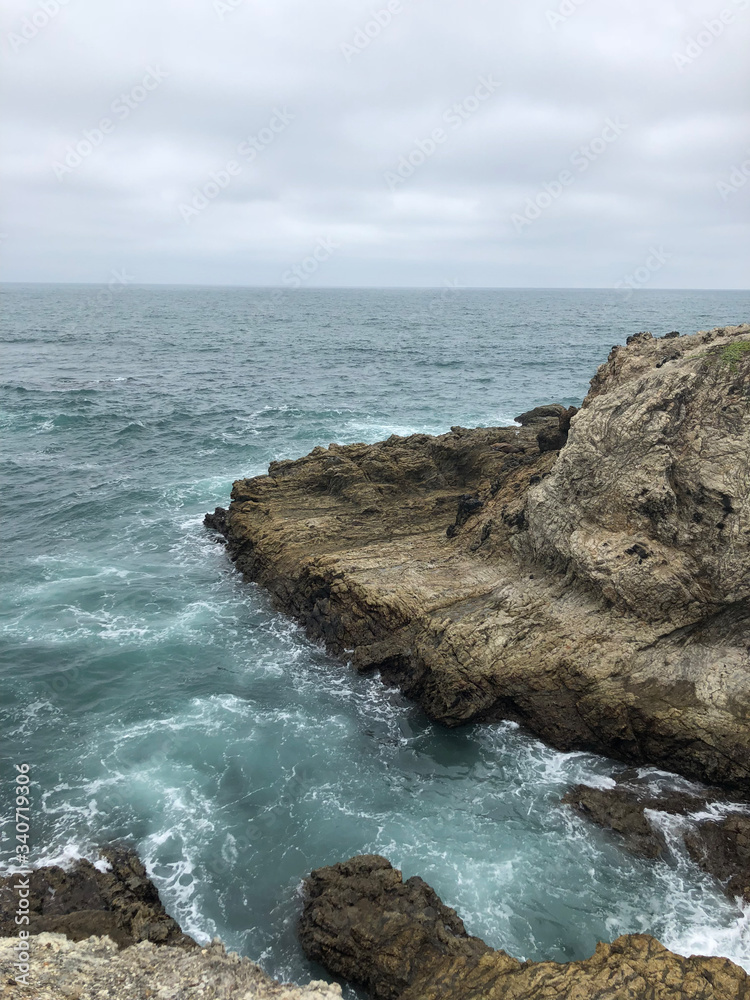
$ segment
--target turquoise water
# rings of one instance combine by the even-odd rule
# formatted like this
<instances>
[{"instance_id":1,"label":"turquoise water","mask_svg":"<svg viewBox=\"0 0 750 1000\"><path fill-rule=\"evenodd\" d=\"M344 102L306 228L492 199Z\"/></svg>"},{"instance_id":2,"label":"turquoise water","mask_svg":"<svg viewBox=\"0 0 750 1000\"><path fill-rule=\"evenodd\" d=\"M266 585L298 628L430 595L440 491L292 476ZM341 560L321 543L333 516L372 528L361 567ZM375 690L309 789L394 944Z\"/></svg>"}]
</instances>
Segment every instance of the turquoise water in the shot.
<instances>
[{"instance_id":1,"label":"turquoise water","mask_svg":"<svg viewBox=\"0 0 750 1000\"><path fill-rule=\"evenodd\" d=\"M2 569L2 756L7 765L28 759L35 783L34 858L39 863L95 855L95 845L122 838L137 845L170 911L201 941L215 934L277 976L302 981L312 974L294 939L301 880L310 869L365 851L384 853L408 875L421 874L464 919L470 931L522 958L562 960L589 956L597 941L630 931L650 931L678 951L726 954L750 968L750 925L741 911L678 853L667 863L638 860L558 805L567 786L576 781L609 782L620 766L589 754L557 754L509 723L444 732L398 694L334 661L273 609L262 591L238 580L223 551L201 527L204 512L227 502L232 479L263 472L271 459L295 457L328 442L374 441L392 434L507 423L521 410L548 401L577 404L612 345L645 328L658 335L738 322L750 318L750 293L702 292L410 290L283 291L143 287L3 286L2 453L5 557ZM3 842L12 845L4 795Z\"/></svg>"}]
</instances>

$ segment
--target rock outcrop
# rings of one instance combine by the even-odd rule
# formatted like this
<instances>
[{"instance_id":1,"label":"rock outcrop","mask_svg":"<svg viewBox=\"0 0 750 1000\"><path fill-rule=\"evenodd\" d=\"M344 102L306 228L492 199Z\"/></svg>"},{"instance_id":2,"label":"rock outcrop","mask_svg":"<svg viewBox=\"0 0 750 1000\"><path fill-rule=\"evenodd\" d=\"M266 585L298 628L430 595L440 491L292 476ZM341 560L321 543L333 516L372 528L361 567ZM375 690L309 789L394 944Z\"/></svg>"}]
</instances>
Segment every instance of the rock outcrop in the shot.
<instances>
[{"instance_id":1,"label":"rock outcrop","mask_svg":"<svg viewBox=\"0 0 750 1000\"><path fill-rule=\"evenodd\" d=\"M444 905L427 883L416 877L403 882L401 874L379 855L355 857L346 862L313 872L304 887L305 901L299 935L307 956L367 991L376 1000L590 1000L728 1000L750 996L750 976L727 959L677 956L646 935L620 936L613 944L600 944L590 959L565 964L520 962L501 951L494 951L478 938L469 936L456 912Z\"/></svg>"},{"instance_id":2,"label":"rock outcrop","mask_svg":"<svg viewBox=\"0 0 750 1000\"><path fill-rule=\"evenodd\" d=\"M29 922L27 928L32 935L47 932L62 934L76 942L94 935L106 935L120 947L127 947L141 941L190 949L199 947L195 941L183 933L175 920L166 913L157 891L136 854L128 848L111 847L100 850L108 870L101 870L86 860L80 860L68 870L55 866L35 869L29 877ZM0 937L17 936L18 928L15 921L18 904L16 875L0 879Z\"/></svg>"},{"instance_id":3,"label":"rock outcrop","mask_svg":"<svg viewBox=\"0 0 750 1000\"><path fill-rule=\"evenodd\" d=\"M146 941L120 951L109 937L92 937L75 943L58 934L43 933L28 940L29 965L28 986L22 982L16 965L18 951L11 939L0 939L0 998L38 1000L197 1000L341 1000L341 987L316 981L302 987L284 985L270 978L258 966L234 953L227 953L219 941L206 948L189 950L168 946L160 947Z\"/></svg>"},{"instance_id":4,"label":"rock outcrop","mask_svg":"<svg viewBox=\"0 0 750 1000\"><path fill-rule=\"evenodd\" d=\"M682 789L653 787L654 781L635 774L621 776L613 788L594 788L583 785L574 786L565 796L563 802L570 804L589 820L619 836L627 849L635 853L654 858L666 855L676 846L681 846L698 866L716 878L729 896L750 905L750 807L733 805L719 789L686 788Z\"/></svg>"},{"instance_id":5,"label":"rock outcrop","mask_svg":"<svg viewBox=\"0 0 750 1000\"><path fill-rule=\"evenodd\" d=\"M82 859L67 870L54 865L37 869L29 875L0 878L0 997L29 997L38 1000L99 1000L103 997L143 1000L154 997L206 1000L341 1000L341 987L317 981L303 987L285 985L270 978L257 964L226 951L218 937L206 948L202 948L165 912L157 891L136 854L126 846L100 849L106 871ZM15 923L20 898L15 887L29 879L29 924L20 926ZM19 930L29 931L29 937L19 938Z\"/></svg>"},{"instance_id":6,"label":"rock outcrop","mask_svg":"<svg viewBox=\"0 0 750 1000\"><path fill-rule=\"evenodd\" d=\"M644 333L613 349L578 413L554 405L522 415L520 428L453 429L443 436L392 437L378 444L320 447L301 460L272 463L268 475L234 483L231 507L213 523L224 532L239 570L262 585L317 638L362 670L375 669L420 703L430 717L451 726L475 720L514 718L560 749L587 749L638 763L652 763L749 795L750 783L750 325L657 340Z\"/></svg>"}]
</instances>

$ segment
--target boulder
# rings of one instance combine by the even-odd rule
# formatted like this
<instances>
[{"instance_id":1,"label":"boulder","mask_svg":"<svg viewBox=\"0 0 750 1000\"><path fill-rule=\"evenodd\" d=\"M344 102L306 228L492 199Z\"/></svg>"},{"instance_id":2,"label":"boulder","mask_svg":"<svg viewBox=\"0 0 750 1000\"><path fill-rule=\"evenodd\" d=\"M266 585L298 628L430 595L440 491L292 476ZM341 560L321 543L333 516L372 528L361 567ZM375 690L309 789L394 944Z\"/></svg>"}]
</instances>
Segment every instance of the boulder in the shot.
<instances>
[{"instance_id":1,"label":"boulder","mask_svg":"<svg viewBox=\"0 0 750 1000\"><path fill-rule=\"evenodd\" d=\"M81 941L93 935L106 935L121 947L128 947L140 941L149 941L158 945L171 945L183 948L195 948L196 944L165 911L157 891L136 854L127 847L109 847L99 851L108 866L104 872L86 860L79 860L68 870L53 865L37 869L29 875L30 905L28 931L34 935L46 932L62 934L74 941ZM14 886L18 884L18 875L0 879L0 937L15 936L18 930L15 919L19 898Z\"/></svg>"},{"instance_id":2,"label":"boulder","mask_svg":"<svg viewBox=\"0 0 750 1000\"><path fill-rule=\"evenodd\" d=\"M314 871L304 885L304 907L299 927L300 940L308 957L367 992L375 1000L571 1000L732 1000L745 999L750 988L750 976L726 958L678 957L647 935L624 935L611 944L599 944L591 959L563 964L551 962L521 962L467 934L459 917L417 876L404 881L401 874L383 857L367 855Z\"/></svg>"}]
</instances>

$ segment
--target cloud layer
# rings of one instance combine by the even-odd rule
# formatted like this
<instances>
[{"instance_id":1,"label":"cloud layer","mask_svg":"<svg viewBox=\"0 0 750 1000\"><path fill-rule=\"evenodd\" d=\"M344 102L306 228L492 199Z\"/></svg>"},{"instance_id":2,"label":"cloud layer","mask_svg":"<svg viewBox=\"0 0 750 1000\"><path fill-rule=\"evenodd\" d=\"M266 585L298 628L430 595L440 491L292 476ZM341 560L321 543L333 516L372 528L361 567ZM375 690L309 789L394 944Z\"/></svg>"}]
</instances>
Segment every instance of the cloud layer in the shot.
<instances>
[{"instance_id":1,"label":"cloud layer","mask_svg":"<svg viewBox=\"0 0 750 1000\"><path fill-rule=\"evenodd\" d=\"M18 0L5 14L2 36L6 105L3 133L3 253L5 281L107 281L112 270L125 268L139 282L272 285L300 282L312 285L617 286L747 288L750 169L749 83L750 0L636 0L624 6L601 0L373 0L106 0Z\"/></svg>"}]
</instances>

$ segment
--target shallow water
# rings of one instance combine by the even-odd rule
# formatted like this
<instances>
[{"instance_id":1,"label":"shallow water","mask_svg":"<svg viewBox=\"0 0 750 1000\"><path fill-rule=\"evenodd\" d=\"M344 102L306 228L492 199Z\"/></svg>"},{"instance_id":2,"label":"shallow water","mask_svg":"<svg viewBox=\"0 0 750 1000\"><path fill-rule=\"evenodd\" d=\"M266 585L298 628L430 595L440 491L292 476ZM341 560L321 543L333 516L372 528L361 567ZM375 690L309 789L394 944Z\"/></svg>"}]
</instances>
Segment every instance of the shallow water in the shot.
<instances>
[{"instance_id":1,"label":"shallow water","mask_svg":"<svg viewBox=\"0 0 750 1000\"><path fill-rule=\"evenodd\" d=\"M271 607L264 592L237 579L223 551L202 528L203 512L227 501L232 479L263 472L271 459L299 456L316 445L508 422L523 409L545 402L579 403L597 366L629 334L650 328L655 335L738 322L750 316L747 293L560 291L299 291L273 298L264 290L7 286L3 287L2 461L6 515L2 597L2 751L5 762L30 761L36 789L33 841L38 863L95 855L95 845L123 837L136 844L173 915L201 941L215 934L283 978L305 980L311 972L294 939L301 879L312 868L370 850L386 855L408 875L419 874L464 918L469 931L523 959L588 957L599 939L646 930L677 951L726 954L750 969L750 926L745 914L678 853L667 863L636 859L558 804L567 786L578 781L610 781L620 766L589 754L557 754L509 723L447 732L434 726L400 695L334 661Z\"/></svg>"}]
</instances>

